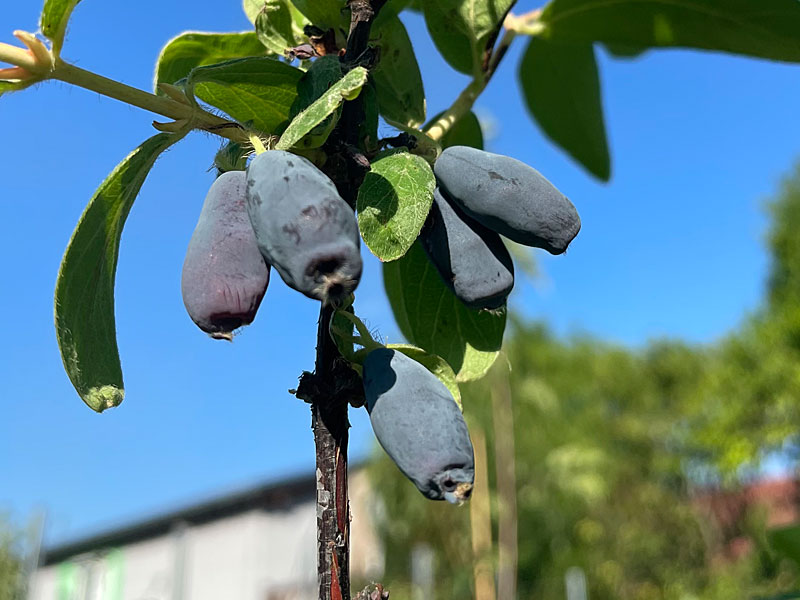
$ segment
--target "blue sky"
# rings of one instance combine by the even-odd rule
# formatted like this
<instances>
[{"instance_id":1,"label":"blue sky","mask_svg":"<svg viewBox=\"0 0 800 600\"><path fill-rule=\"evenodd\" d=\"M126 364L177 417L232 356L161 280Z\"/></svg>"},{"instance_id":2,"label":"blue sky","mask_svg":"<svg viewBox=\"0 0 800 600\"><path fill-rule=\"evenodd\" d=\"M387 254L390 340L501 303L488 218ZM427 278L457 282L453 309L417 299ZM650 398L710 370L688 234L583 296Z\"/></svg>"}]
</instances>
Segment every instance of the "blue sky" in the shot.
<instances>
[{"instance_id":1,"label":"blue sky","mask_svg":"<svg viewBox=\"0 0 800 600\"><path fill-rule=\"evenodd\" d=\"M257 320L231 344L209 340L188 320L180 295L180 272L187 243L213 176L208 170L219 143L209 136L194 134L158 161L130 215L122 242L117 281L117 327L128 394L123 406L98 416L77 398L62 368L54 336L52 296L58 265L73 228L97 184L133 148L152 134L153 115L60 83L50 83L0 99L2 185L0 189L0 258L3 276L0 313L6 315L4 347L0 355L0 507L21 522L40 506L48 510L48 539L54 543L223 491L312 468L314 459L308 407L288 394L301 370L312 368L317 304L288 289L274 276ZM637 60L615 60L599 52L613 164L612 182L599 184L550 144L526 115L516 84L516 67L524 41L518 39L475 110L495 125L488 149L513 156L538 168L572 199L582 215L583 229L565 257L536 254L544 276L534 284L519 280L511 305L528 317L545 319L561 335L587 333L633 346L664 335L702 343L721 337L759 305L767 264L762 242L766 224L762 205L800 154L800 124L796 111L800 90L800 67L691 51L654 51ZM146 89L151 85L154 60L164 42L184 30L233 31L249 27L238 3L143 1L135 3L82 2L75 12L63 56L77 65ZM467 81L438 58L419 17L406 18L423 72L430 115L446 108ZM358 313L392 342L400 340L383 293L378 262L370 258L356 299ZM36 29L39 5L32 1L9 3L0 17L0 41L12 42L12 29ZM352 411L352 458L365 457L374 439L363 411ZM537 2L519 2L519 12L536 7Z\"/></svg>"}]
</instances>

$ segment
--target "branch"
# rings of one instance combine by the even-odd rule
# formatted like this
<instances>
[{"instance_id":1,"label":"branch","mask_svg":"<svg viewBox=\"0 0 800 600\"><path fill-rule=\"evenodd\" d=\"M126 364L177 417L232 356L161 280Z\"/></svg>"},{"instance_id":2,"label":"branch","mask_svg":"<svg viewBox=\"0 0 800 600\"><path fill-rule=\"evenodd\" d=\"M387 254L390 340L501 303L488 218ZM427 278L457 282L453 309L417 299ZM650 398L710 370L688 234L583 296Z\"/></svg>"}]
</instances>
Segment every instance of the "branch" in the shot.
<instances>
[{"instance_id":1,"label":"branch","mask_svg":"<svg viewBox=\"0 0 800 600\"><path fill-rule=\"evenodd\" d=\"M519 34L533 35L543 32L544 26L539 20L541 8L517 17L508 11L503 21L504 33L498 44L486 57L481 73L474 78L461 93L449 109L443 113L441 117L427 128L425 132L429 137L435 140L441 140L454 124L471 110L476 100L488 85L514 39Z\"/></svg>"},{"instance_id":2,"label":"branch","mask_svg":"<svg viewBox=\"0 0 800 600\"><path fill-rule=\"evenodd\" d=\"M359 132L365 119L364 100L365 94L361 93L354 101L345 102L340 119L334 132L325 144L328 161L323 167L324 172L330 177L345 200L354 208L358 190L369 167L369 162L359 147ZM371 60L364 61L364 57L373 58L369 52L368 44L370 29L379 11L387 0L349 0L348 5L351 10L351 25L345 53L342 59L342 68L346 72L364 62L371 64Z\"/></svg>"},{"instance_id":3,"label":"branch","mask_svg":"<svg viewBox=\"0 0 800 600\"><path fill-rule=\"evenodd\" d=\"M328 329L334 310L332 306L321 306L317 337L317 351L314 374L304 373L296 394L312 404L312 427L315 437L317 485L317 540L319 600L350 600L349 561L349 530L350 518L347 482L348 404L355 394L363 394L359 380L346 361L342 359ZM358 188L369 165L364 156L358 151L359 133L365 117L362 94L354 100L345 102L339 123L324 146L329 156L325 169L346 201L354 207ZM371 24L386 0L350 0L351 23L346 52L342 59L344 70L352 69L366 52Z\"/></svg>"},{"instance_id":4,"label":"branch","mask_svg":"<svg viewBox=\"0 0 800 600\"><path fill-rule=\"evenodd\" d=\"M374 19L387 0L349 0L348 5L351 11L351 23L344 60L346 62L352 62L358 59L367 48L371 26Z\"/></svg>"}]
</instances>

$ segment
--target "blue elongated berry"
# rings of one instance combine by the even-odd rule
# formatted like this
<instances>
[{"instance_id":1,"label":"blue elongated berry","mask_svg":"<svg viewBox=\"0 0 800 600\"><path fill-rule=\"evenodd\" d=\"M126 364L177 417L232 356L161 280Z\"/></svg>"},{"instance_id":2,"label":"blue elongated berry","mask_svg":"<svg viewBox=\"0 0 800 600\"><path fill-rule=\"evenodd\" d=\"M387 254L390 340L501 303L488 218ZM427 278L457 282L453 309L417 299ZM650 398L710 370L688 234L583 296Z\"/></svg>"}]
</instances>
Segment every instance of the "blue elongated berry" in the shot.
<instances>
[{"instance_id":1,"label":"blue elongated berry","mask_svg":"<svg viewBox=\"0 0 800 600\"><path fill-rule=\"evenodd\" d=\"M197 225L190 240L182 272L181 287L183 300L188 313L199 328L216 338L231 339L233 329L252 323L268 285L270 271L259 251L246 208L246 179L244 171L231 171L221 175L210 188L201 211Z\"/></svg>"},{"instance_id":2,"label":"blue elongated berry","mask_svg":"<svg viewBox=\"0 0 800 600\"><path fill-rule=\"evenodd\" d=\"M444 196L439 187L434 190L434 200L431 211L420 235L420 242L445 283L464 304L472 308L483 309L494 309L503 305L514 285L514 275L513 262L500 236L468 216Z\"/></svg>"},{"instance_id":3,"label":"blue elongated berry","mask_svg":"<svg viewBox=\"0 0 800 600\"><path fill-rule=\"evenodd\" d=\"M471 493L474 481L474 461L472 445L465 421L454 399L444 384L422 365L398 351L386 348L380 348L370 351L363 363L363 382L367 407L374 432L380 444L399 468L427 498L459 503L467 499Z\"/></svg>"},{"instance_id":4,"label":"blue elongated berry","mask_svg":"<svg viewBox=\"0 0 800 600\"><path fill-rule=\"evenodd\" d=\"M265 259L274 267L289 286L310 297L327 303L346 297L357 287L361 274L360 237L354 212L340 196L332 181L308 160L285 151L271 150L256 156L247 168L247 208L259 248Z\"/></svg>"},{"instance_id":5,"label":"blue elongated berry","mask_svg":"<svg viewBox=\"0 0 800 600\"><path fill-rule=\"evenodd\" d=\"M444 150L434 165L434 171L438 181L450 197L470 216L485 226L521 244L541 248L553 254L563 253L580 230L581 222L574 205L537 170L515 159L465 146L451 146Z\"/></svg>"}]
</instances>

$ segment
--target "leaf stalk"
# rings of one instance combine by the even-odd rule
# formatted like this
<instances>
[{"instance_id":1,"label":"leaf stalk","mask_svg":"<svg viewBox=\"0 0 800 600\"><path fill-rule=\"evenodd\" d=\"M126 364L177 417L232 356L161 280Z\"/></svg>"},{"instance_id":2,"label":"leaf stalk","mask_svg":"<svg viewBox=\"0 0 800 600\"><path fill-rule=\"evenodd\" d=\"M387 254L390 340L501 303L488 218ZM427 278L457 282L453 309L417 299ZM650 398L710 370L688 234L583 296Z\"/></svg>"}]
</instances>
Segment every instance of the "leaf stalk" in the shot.
<instances>
[{"instance_id":1,"label":"leaf stalk","mask_svg":"<svg viewBox=\"0 0 800 600\"><path fill-rule=\"evenodd\" d=\"M427 136L436 141L440 141L452 127L458 121L471 110L475 102L489 83L518 32L511 24L516 24L518 20L531 18L529 14L521 17L517 17L509 13L504 22L505 31L500 41L494 49L485 71L477 75L473 79L459 95L450 108L445 111L442 116L426 128L424 132ZM542 11L533 11L537 14Z\"/></svg>"},{"instance_id":2,"label":"leaf stalk","mask_svg":"<svg viewBox=\"0 0 800 600\"><path fill-rule=\"evenodd\" d=\"M185 121L191 124L192 128L207 131L237 142L246 143L250 140L246 132L237 124L212 114L198 107L181 102L167 96L159 96L105 77L59 60L51 73L50 78L60 80L169 118L178 121Z\"/></svg>"}]
</instances>

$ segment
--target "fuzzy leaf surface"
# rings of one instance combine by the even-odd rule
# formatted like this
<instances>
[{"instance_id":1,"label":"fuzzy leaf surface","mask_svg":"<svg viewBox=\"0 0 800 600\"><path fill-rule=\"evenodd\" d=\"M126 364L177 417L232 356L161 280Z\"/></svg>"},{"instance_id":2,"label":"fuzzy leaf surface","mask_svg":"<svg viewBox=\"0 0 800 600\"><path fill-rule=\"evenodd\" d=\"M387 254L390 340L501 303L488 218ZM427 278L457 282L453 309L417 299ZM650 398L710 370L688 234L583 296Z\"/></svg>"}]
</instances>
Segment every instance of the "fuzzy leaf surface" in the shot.
<instances>
[{"instance_id":1,"label":"fuzzy leaf surface","mask_svg":"<svg viewBox=\"0 0 800 600\"><path fill-rule=\"evenodd\" d=\"M421 125L425 119L426 109L424 89L421 75L413 47L405 27L396 15L382 20L373 28L380 52L380 60L377 67L373 72L378 98L380 113L388 119L413 127Z\"/></svg>"},{"instance_id":2,"label":"fuzzy leaf surface","mask_svg":"<svg viewBox=\"0 0 800 600\"><path fill-rule=\"evenodd\" d=\"M15 82L9 81L0 81L0 97L7 93L24 89L33 83L23 81L19 81Z\"/></svg>"},{"instance_id":3,"label":"fuzzy leaf surface","mask_svg":"<svg viewBox=\"0 0 800 600\"><path fill-rule=\"evenodd\" d=\"M244 12L251 24L255 24L256 18L264 6L269 0L243 0L242 7Z\"/></svg>"},{"instance_id":4,"label":"fuzzy leaf surface","mask_svg":"<svg viewBox=\"0 0 800 600\"><path fill-rule=\"evenodd\" d=\"M327 55L316 59L302 77L297 87L298 95L290 110L290 118L293 119L322 96L344 76L339 56ZM341 113L341 104L321 122L313 127L295 146L307 148L320 146L325 142L335 126Z\"/></svg>"},{"instance_id":5,"label":"fuzzy leaf surface","mask_svg":"<svg viewBox=\"0 0 800 600\"><path fill-rule=\"evenodd\" d=\"M160 154L182 137L176 135L161 133L147 140L120 163L96 191L80 219L66 250L58 275L55 294L55 320L58 342L65 369L77 392L88 406L98 412L119 405L125 396L115 328L114 297L115 274L122 229L133 203L147 175Z\"/></svg>"},{"instance_id":6,"label":"fuzzy leaf surface","mask_svg":"<svg viewBox=\"0 0 800 600\"><path fill-rule=\"evenodd\" d=\"M156 93L163 93L158 90L158 84L163 82L173 84L184 78L196 67L218 63L231 59L263 55L264 49L254 32L237 33L221 33L185 32L169 41L162 49L157 61L154 84Z\"/></svg>"},{"instance_id":7,"label":"fuzzy leaf surface","mask_svg":"<svg viewBox=\"0 0 800 600\"><path fill-rule=\"evenodd\" d=\"M290 109L297 96L297 85L303 74L301 70L284 63L265 57L238 59L219 64L199 67L193 70L188 79L190 89L203 101L223 111L241 123L250 123L256 129L265 133L272 133L288 120Z\"/></svg>"},{"instance_id":8,"label":"fuzzy leaf surface","mask_svg":"<svg viewBox=\"0 0 800 600\"><path fill-rule=\"evenodd\" d=\"M467 74L476 74L480 69L488 43L493 35L499 28L506 13L513 4L513 0L439 0L424 2L424 13L427 27L437 48L445 59L454 69Z\"/></svg>"},{"instance_id":9,"label":"fuzzy leaf surface","mask_svg":"<svg viewBox=\"0 0 800 600\"><path fill-rule=\"evenodd\" d=\"M600 84L594 48L591 43L564 43L533 37L529 42L519 67L519 79L528 110L545 134L591 173L603 181L609 180L611 167L603 111Z\"/></svg>"},{"instance_id":10,"label":"fuzzy leaf surface","mask_svg":"<svg viewBox=\"0 0 800 600\"><path fill-rule=\"evenodd\" d=\"M349 12L346 8L346 4L345 0L292 0L295 7L301 13L314 25L324 30L343 28L346 30L349 23Z\"/></svg>"},{"instance_id":11,"label":"fuzzy leaf surface","mask_svg":"<svg viewBox=\"0 0 800 600\"><path fill-rule=\"evenodd\" d=\"M328 55L314 60L311 66L301 79L298 85L298 96L292 108L291 115L295 116L319 98L343 77L343 70L338 56Z\"/></svg>"},{"instance_id":12,"label":"fuzzy leaf surface","mask_svg":"<svg viewBox=\"0 0 800 600\"><path fill-rule=\"evenodd\" d=\"M489 370L499 354L506 322L506 310L480 311L467 308L445 285L418 242L400 259L383 265L384 285L399 328L409 342L443 358L453 368L459 383L479 379Z\"/></svg>"},{"instance_id":13,"label":"fuzzy leaf surface","mask_svg":"<svg viewBox=\"0 0 800 600\"><path fill-rule=\"evenodd\" d=\"M263 0L259 3L261 7L254 17L255 29L259 40L270 53L283 56L286 49L300 45L303 35L303 26L305 19L288 0Z\"/></svg>"},{"instance_id":14,"label":"fuzzy leaf surface","mask_svg":"<svg viewBox=\"0 0 800 600\"><path fill-rule=\"evenodd\" d=\"M345 100L355 98L367 81L368 71L362 67L357 67L349 72L304 110L294 118L283 133L275 148L279 150L288 150L296 145L305 136L337 110Z\"/></svg>"},{"instance_id":15,"label":"fuzzy leaf surface","mask_svg":"<svg viewBox=\"0 0 800 600\"><path fill-rule=\"evenodd\" d=\"M42 34L52 42L55 51L59 52L62 47L65 33L69 19L74 9L81 0L45 0L42 12L40 18L40 27Z\"/></svg>"},{"instance_id":16,"label":"fuzzy leaf surface","mask_svg":"<svg viewBox=\"0 0 800 600\"><path fill-rule=\"evenodd\" d=\"M684 47L727 52L774 60L800 62L800 2L792 0L651 0L553 0L544 9L540 20L547 26L544 35L552 39L588 42L598 41L644 48L649 47Z\"/></svg>"},{"instance_id":17,"label":"fuzzy leaf surface","mask_svg":"<svg viewBox=\"0 0 800 600\"><path fill-rule=\"evenodd\" d=\"M366 148L371 149L377 149L379 114L379 110L374 80L368 80L361 92L365 115L364 120L361 125L361 132L358 138L363 141Z\"/></svg>"},{"instance_id":18,"label":"fuzzy leaf surface","mask_svg":"<svg viewBox=\"0 0 800 600\"><path fill-rule=\"evenodd\" d=\"M431 166L421 157L398 149L387 154L372 163L371 169L366 175L358 193L357 204L359 230L368 248L382 261L396 260L406 253L417 238L431 208L436 181Z\"/></svg>"}]
</instances>

